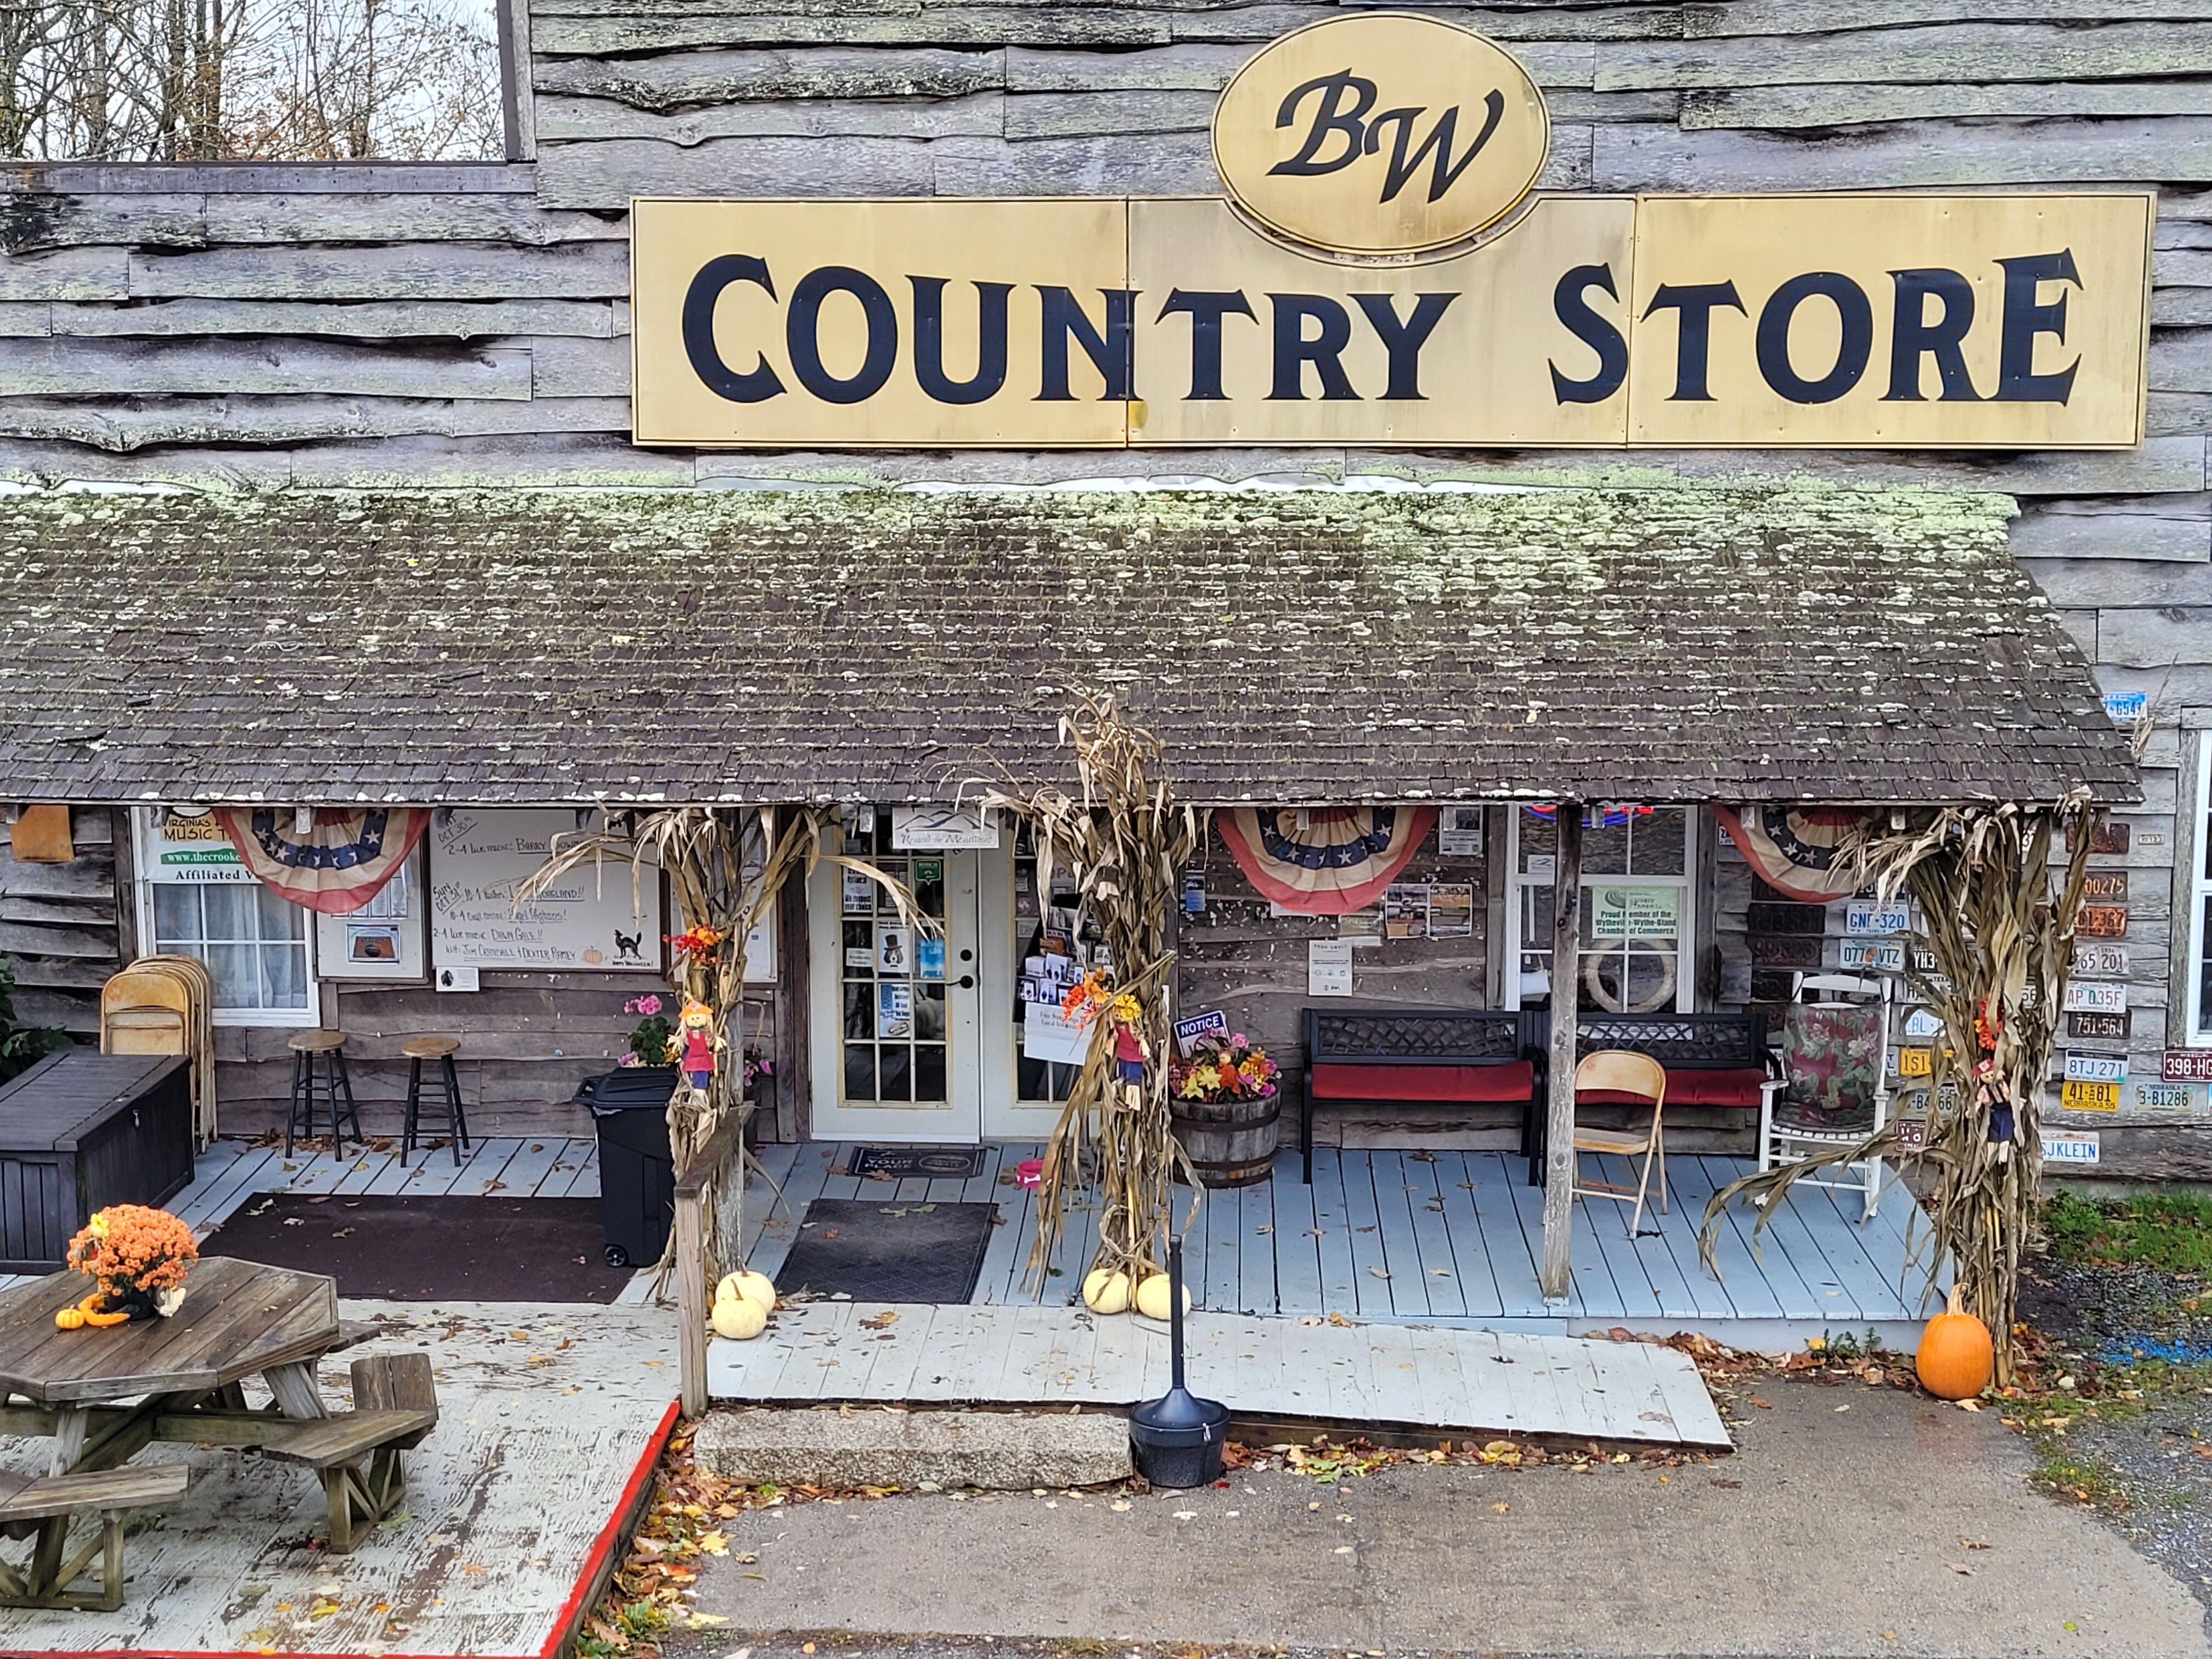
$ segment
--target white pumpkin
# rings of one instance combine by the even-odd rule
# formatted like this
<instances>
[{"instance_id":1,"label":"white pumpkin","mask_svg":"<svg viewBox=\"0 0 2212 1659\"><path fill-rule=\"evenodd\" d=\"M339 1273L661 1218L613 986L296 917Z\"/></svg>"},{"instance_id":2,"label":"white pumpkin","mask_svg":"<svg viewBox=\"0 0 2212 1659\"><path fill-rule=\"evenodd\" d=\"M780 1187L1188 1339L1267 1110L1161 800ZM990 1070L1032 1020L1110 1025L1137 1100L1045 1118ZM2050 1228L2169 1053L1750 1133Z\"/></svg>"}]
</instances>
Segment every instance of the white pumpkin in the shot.
<instances>
[{"instance_id":1,"label":"white pumpkin","mask_svg":"<svg viewBox=\"0 0 2212 1659\"><path fill-rule=\"evenodd\" d=\"M756 1272L748 1271L730 1276L736 1280L736 1293L742 1298L757 1303L765 1310L773 1311L777 1304L778 1298L773 1280L765 1275Z\"/></svg>"},{"instance_id":2,"label":"white pumpkin","mask_svg":"<svg viewBox=\"0 0 2212 1659\"><path fill-rule=\"evenodd\" d=\"M744 1297L735 1296L719 1300L714 1304L710 1317L711 1327L718 1335L732 1340L744 1340L758 1337L765 1328L769 1310L758 1303Z\"/></svg>"},{"instance_id":3,"label":"white pumpkin","mask_svg":"<svg viewBox=\"0 0 2212 1659\"><path fill-rule=\"evenodd\" d=\"M1132 1300L1132 1281L1126 1272L1101 1267L1092 1270L1084 1280L1082 1292L1084 1302L1092 1311L1105 1315L1119 1314L1127 1310Z\"/></svg>"},{"instance_id":4,"label":"white pumpkin","mask_svg":"<svg viewBox=\"0 0 2212 1659\"><path fill-rule=\"evenodd\" d=\"M1146 1278L1137 1288L1134 1299L1137 1311L1147 1318L1164 1322L1169 1319L1171 1308L1170 1293L1171 1281L1166 1273L1155 1273ZM1185 1285L1182 1293L1182 1307L1186 1315L1193 1306L1189 1289Z\"/></svg>"}]
</instances>

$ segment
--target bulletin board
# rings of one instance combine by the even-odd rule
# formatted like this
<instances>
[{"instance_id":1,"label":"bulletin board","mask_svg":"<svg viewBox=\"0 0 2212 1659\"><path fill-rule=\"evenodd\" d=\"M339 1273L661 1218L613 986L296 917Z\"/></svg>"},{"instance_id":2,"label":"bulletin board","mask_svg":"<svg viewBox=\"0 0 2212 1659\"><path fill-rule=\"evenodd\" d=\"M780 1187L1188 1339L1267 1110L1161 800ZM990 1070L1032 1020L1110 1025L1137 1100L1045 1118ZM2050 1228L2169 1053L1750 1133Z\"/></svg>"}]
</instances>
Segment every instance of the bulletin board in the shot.
<instances>
[{"instance_id":1,"label":"bulletin board","mask_svg":"<svg viewBox=\"0 0 2212 1659\"><path fill-rule=\"evenodd\" d=\"M570 809L455 808L437 812L427 836L432 958L437 967L659 974L664 965L666 909L662 882L653 872L636 884L628 861L617 859L573 872L544 894L517 908L517 888L543 864L552 836L589 827L598 814Z\"/></svg>"}]
</instances>

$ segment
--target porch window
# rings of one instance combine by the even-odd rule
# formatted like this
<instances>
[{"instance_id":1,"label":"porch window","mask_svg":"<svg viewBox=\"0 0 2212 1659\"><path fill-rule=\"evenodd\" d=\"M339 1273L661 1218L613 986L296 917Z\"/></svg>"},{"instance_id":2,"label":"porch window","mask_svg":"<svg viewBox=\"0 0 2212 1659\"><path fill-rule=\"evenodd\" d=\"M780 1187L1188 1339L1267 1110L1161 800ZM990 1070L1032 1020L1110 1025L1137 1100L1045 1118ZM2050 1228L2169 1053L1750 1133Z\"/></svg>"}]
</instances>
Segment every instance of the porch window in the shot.
<instances>
[{"instance_id":1,"label":"porch window","mask_svg":"<svg viewBox=\"0 0 2212 1659\"><path fill-rule=\"evenodd\" d=\"M143 951L191 956L206 964L213 982L216 1022L238 1025L313 1025L318 1020L307 911L279 896L250 875L210 819L158 809L136 814L139 852L137 895Z\"/></svg>"},{"instance_id":2,"label":"porch window","mask_svg":"<svg viewBox=\"0 0 2212 1659\"><path fill-rule=\"evenodd\" d=\"M1583 843L1580 965L1575 994L1578 1009L1605 1012L1689 1011L1694 1005L1694 976L1684 969L1692 957L1694 826L1689 808L1610 804L1588 809ZM1524 808L1515 811L1510 847L1508 914L1515 934L1508 958L1508 1005L1524 1006L1549 991L1553 884L1557 838L1553 817Z\"/></svg>"},{"instance_id":3,"label":"porch window","mask_svg":"<svg viewBox=\"0 0 2212 1659\"><path fill-rule=\"evenodd\" d=\"M2187 976L2187 1041L2193 1046L2212 1045L2212 730L2197 734L2195 809L2196 832L2189 871L2189 899L2187 914L2191 928L2191 970Z\"/></svg>"}]
</instances>

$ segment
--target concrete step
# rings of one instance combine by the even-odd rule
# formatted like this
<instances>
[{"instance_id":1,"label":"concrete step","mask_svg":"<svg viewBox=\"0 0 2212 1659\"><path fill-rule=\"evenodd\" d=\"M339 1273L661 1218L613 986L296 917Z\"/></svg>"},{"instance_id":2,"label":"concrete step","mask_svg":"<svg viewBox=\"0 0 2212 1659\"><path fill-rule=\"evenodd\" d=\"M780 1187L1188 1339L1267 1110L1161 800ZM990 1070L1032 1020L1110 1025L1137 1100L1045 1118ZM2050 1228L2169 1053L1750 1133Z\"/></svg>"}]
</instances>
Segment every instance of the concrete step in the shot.
<instances>
[{"instance_id":1,"label":"concrete step","mask_svg":"<svg viewBox=\"0 0 2212 1659\"><path fill-rule=\"evenodd\" d=\"M1127 1479L1132 1473L1127 1425L1119 1414L1094 1411L1034 1413L899 1410L864 1407L801 1409L761 1407L714 1411L701 1422L692 1443L695 1460L709 1473L752 1484L896 1487L903 1490L962 1488L1023 1490L1088 1486Z\"/></svg>"}]
</instances>

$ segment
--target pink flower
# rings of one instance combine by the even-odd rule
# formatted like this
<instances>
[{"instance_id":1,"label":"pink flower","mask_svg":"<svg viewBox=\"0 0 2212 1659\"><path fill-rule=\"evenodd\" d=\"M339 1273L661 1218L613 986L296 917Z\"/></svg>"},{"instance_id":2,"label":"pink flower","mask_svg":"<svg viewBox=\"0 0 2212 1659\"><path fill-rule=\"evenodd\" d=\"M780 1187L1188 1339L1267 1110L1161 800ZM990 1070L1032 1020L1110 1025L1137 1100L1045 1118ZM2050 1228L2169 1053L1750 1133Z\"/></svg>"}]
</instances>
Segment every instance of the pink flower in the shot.
<instances>
[{"instance_id":1,"label":"pink flower","mask_svg":"<svg viewBox=\"0 0 2212 1659\"><path fill-rule=\"evenodd\" d=\"M1231 1036L1230 1042L1233 1046L1241 1048L1248 1045L1248 1037L1241 1032Z\"/></svg>"},{"instance_id":2,"label":"pink flower","mask_svg":"<svg viewBox=\"0 0 2212 1659\"><path fill-rule=\"evenodd\" d=\"M618 1066L626 1067L636 1066L641 1063L638 1056L633 1052L624 1052L617 1061Z\"/></svg>"},{"instance_id":3,"label":"pink flower","mask_svg":"<svg viewBox=\"0 0 2212 1659\"><path fill-rule=\"evenodd\" d=\"M638 999L637 1012L648 1018L661 1013L664 1005L662 998L655 993Z\"/></svg>"}]
</instances>

